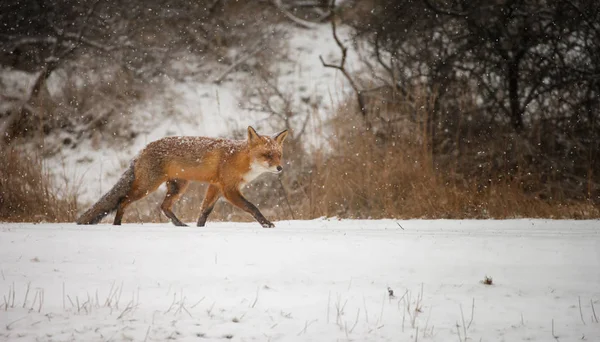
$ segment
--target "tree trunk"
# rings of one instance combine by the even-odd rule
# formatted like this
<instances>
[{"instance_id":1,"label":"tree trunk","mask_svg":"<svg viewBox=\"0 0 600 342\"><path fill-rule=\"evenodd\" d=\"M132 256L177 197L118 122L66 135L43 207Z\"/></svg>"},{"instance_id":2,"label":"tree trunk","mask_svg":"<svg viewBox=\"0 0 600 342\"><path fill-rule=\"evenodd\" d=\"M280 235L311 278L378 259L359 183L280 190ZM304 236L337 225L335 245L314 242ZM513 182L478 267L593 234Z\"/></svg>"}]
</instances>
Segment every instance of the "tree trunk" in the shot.
<instances>
[{"instance_id":1,"label":"tree trunk","mask_svg":"<svg viewBox=\"0 0 600 342\"><path fill-rule=\"evenodd\" d=\"M516 59L509 62L507 71L510 109L511 121L513 127L517 132L521 132L523 128L523 120L522 115L523 113L520 107L519 96L519 59Z\"/></svg>"},{"instance_id":2,"label":"tree trunk","mask_svg":"<svg viewBox=\"0 0 600 342\"><path fill-rule=\"evenodd\" d=\"M30 101L38 98L41 90L46 90L46 82L49 77L53 71L58 67L58 63L49 63L44 66L34 84L30 93Z\"/></svg>"}]
</instances>

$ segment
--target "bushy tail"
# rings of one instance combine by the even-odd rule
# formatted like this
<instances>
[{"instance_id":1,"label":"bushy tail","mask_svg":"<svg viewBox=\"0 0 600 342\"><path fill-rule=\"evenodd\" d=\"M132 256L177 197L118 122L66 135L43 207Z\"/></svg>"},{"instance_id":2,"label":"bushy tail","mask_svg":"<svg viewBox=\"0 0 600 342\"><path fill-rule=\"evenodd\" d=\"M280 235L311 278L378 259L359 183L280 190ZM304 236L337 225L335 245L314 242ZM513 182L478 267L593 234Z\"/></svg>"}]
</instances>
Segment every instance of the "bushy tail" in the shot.
<instances>
[{"instance_id":1,"label":"bushy tail","mask_svg":"<svg viewBox=\"0 0 600 342\"><path fill-rule=\"evenodd\" d=\"M131 162L130 167L126 170L118 181L113 187L112 189L102 196L100 200L84 213L76 220L76 224L96 224L102 220L106 216L113 211L117 209L120 203L125 197L131 189L135 177L134 172L134 166L135 160Z\"/></svg>"}]
</instances>

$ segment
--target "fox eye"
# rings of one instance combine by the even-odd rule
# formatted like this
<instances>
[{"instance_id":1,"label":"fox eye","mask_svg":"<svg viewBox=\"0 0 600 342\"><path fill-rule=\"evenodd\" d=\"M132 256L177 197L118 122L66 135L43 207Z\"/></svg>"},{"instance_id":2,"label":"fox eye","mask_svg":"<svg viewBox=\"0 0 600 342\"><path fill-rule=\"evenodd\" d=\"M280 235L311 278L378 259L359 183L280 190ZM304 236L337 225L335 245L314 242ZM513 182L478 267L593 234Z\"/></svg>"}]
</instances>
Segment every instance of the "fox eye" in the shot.
<instances>
[{"instance_id":1,"label":"fox eye","mask_svg":"<svg viewBox=\"0 0 600 342\"><path fill-rule=\"evenodd\" d=\"M264 153L263 156L268 159L271 159L272 157L272 153L268 152L269 153Z\"/></svg>"}]
</instances>

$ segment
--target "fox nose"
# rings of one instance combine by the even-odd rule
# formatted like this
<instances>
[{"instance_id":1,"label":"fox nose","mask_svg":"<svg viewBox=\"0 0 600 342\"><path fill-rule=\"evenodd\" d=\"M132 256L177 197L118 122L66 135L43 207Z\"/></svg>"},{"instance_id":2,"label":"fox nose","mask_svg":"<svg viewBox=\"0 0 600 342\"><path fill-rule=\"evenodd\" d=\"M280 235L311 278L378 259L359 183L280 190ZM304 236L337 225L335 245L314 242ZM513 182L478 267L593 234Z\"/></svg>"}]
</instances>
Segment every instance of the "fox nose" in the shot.
<instances>
[{"instance_id":1,"label":"fox nose","mask_svg":"<svg viewBox=\"0 0 600 342\"><path fill-rule=\"evenodd\" d=\"M283 170L282 166L278 165L280 166L277 166L277 171L280 172Z\"/></svg>"}]
</instances>

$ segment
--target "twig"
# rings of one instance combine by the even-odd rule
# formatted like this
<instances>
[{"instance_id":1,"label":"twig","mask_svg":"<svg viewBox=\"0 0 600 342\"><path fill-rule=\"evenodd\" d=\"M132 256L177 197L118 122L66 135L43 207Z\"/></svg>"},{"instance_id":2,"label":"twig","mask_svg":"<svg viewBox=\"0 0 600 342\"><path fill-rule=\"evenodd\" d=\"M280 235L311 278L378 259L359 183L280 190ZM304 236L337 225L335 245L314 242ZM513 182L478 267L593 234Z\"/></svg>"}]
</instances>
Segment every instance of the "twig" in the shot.
<instances>
[{"instance_id":1,"label":"twig","mask_svg":"<svg viewBox=\"0 0 600 342\"><path fill-rule=\"evenodd\" d=\"M133 302L130 301L127 305L126 307L117 318L117 320L121 319L123 316L133 308Z\"/></svg>"},{"instance_id":2,"label":"twig","mask_svg":"<svg viewBox=\"0 0 600 342\"><path fill-rule=\"evenodd\" d=\"M119 290L119 294L115 304L115 305L118 310L118 305L120 301L120 299L122 294L123 286L124 281L122 281L121 286Z\"/></svg>"},{"instance_id":3,"label":"twig","mask_svg":"<svg viewBox=\"0 0 600 342\"><path fill-rule=\"evenodd\" d=\"M418 305L422 303L423 297L423 291L424 283L421 283L421 289L416 306L416 310L420 310L421 305Z\"/></svg>"},{"instance_id":4,"label":"twig","mask_svg":"<svg viewBox=\"0 0 600 342\"><path fill-rule=\"evenodd\" d=\"M113 280L112 284L107 297L105 302L104 306L106 306L110 307L112 295L113 289L114 289L115 281Z\"/></svg>"},{"instance_id":5,"label":"twig","mask_svg":"<svg viewBox=\"0 0 600 342\"><path fill-rule=\"evenodd\" d=\"M597 317L596 314L594 306L593 301L594 300L590 299L590 303L592 308L593 315L596 322L597 323L599 322Z\"/></svg>"},{"instance_id":6,"label":"twig","mask_svg":"<svg viewBox=\"0 0 600 342\"><path fill-rule=\"evenodd\" d=\"M459 305L461 313L462 325L463 325L464 337L465 342L467 339L467 328L465 323L464 316L463 312L462 305Z\"/></svg>"},{"instance_id":7,"label":"twig","mask_svg":"<svg viewBox=\"0 0 600 342\"><path fill-rule=\"evenodd\" d=\"M417 325L416 329L415 338L415 342L419 341L418 340L418 334L419 328Z\"/></svg>"},{"instance_id":8,"label":"twig","mask_svg":"<svg viewBox=\"0 0 600 342\"><path fill-rule=\"evenodd\" d=\"M213 83L218 84L222 82L225 77L226 76L240 65L263 49L262 44L261 46L262 41L258 41L252 48L252 51L246 55L237 60L230 66L219 75L213 82Z\"/></svg>"},{"instance_id":9,"label":"twig","mask_svg":"<svg viewBox=\"0 0 600 342\"><path fill-rule=\"evenodd\" d=\"M205 296L203 297L197 302L193 305L191 306L192 310L194 308L199 304L205 299Z\"/></svg>"},{"instance_id":10,"label":"twig","mask_svg":"<svg viewBox=\"0 0 600 342\"><path fill-rule=\"evenodd\" d=\"M257 286L256 296L253 303L252 302L251 308L254 308L258 300L259 294L259 287Z\"/></svg>"},{"instance_id":11,"label":"twig","mask_svg":"<svg viewBox=\"0 0 600 342\"><path fill-rule=\"evenodd\" d=\"M407 310L403 310L402 325L402 332L404 332L405 320L405 318Z\"/></svg>"},{"instance_id":12,"label":"twig","mask_svg":"<svg viewBox=\"0 0 600 342\"><path fill-rule=\"evenodd\" d=\"M308 327L312 324L317 321L316 318L315 320L308 322L309 321L305 321L305 325L303 329L296 335L299 336L304 333L305 333Z\"/></svg>"},{"instance_id":13,"label":"twig","mask_svg":"<svg viewBox=\"0 0 600 342\"><path fill-rule=\"evenodd\" d=\"M146 333L144 340L144 342L146 342L148 338L150 332L151 326L150 324L149 326Z\"/></svg>"},{"instance_id":14,"label":"twig","mask_svg":"<svg viewBox=\"0 0 600 342\"><path fill-rule=\"evenodd\" d=\"M471 325L473 321L474 317L474 312L475 300L473 297L472 304L472 311L470 320L468 324L467 329L470 328Z\"/></svg>"},{"instance_id":15,"label":"twig","mask_svg":"<svg viewBox=\"0 0 600 342\"><path fill-rule=\"evenodd\" d=\"M36 290L36 291L33 302L30 308L30 311L32 311L34 306L35 306L36 303L39 296L39 290Z\"/></svg>"},{"instance_id":16,"label":"twig","mask_svg":"<svg viewBox=\"0 0 600 342\"><path fill-rule=\"evenodd\" d=\"M182 306L183 310L191 317L189 318L193 318L193 317L189 311L188 310L183 304Z\"/></svg>"},{"instance_id":17,"label":"twig","mask_svg":"<svg viewBox=\"0 0 600 342\"><path fill-rule=\"evenodd\" d=\"M399 224L401 223L396 222L396 223L402 230L406 230Z\"/></svg>"},{"instance_id":18,"label":"twig","mask_svg":"<svg viewBox=\"0 0 600 342\"><path fill-rule=\"evenodd\" d=\"M44 299L44 291L42 288L40 291L40 300L39 302L38 313L42 312L41 311L41 309L43 305Z\"/></svg>"},{"instance_id":19,"label":"twig","mask_svg":"<svg viewBox=\"0 0 600 342\"><path fill-rule=\"evenodd\" d=\"M463 341L461 337L459 326L458 322L456 322L456 327L457 333L459 340L459 342L463 342Z\"/></svg>"},{"instance_id":20,"label":"twig","mask_svg":"<svg viewBox=\"0 0 600 342\"><path fill-rule=\"evenodd\" d=\"M13 281L12 286L12 299L11 308L14 308L15 300L15 284Z\"/></svg>"},{"instance_id":21,"label":"twig","mask_svg":"<svg viewBox=\"0 0 600 342\"><path fill-rule=\"evenodd\" d=\"M347 340L350 340L348 332L347 323L348 322L344 322L344 330L346 337Z\"/></svg>"},{"instance_id":22,"label":"twig","mask_svg":"<svg viewBox=\"0 0 600 342\"><path fill-rule=\"evenodd\" d=\"M330 303L331 291L329 291L328 297L327 314L327 323L329 323L330 311Z\"/></svg>"},{"instance_id":23,"label":"twig","mask_svg":"<svg viewBox=\"0 0 600 342\"><path fill-rule=\"evenodd\" d=\"M292 209L290 204L288 194L285 188L281 179L281 177L278 177L278 180L284 195L284 198L285 200L291 215L292 219L295 220L295 217Z\"/></svg>"},{"instance_id":24,"label":"twig","mask_svg":"<svg viewBox=\"0 0 600 342\"><path fill-rule=\"evenodd\" d=\"M370 129L370 124L367 119L367 113L362 92L359 88L357 84L346 69L345 65L347 57L347 47L343 45L337 34L336 28L335 1L336 0L332 0L330 7L331 14L330 19L332 30L333 37L336 43L342 52L342 56L339 65L332 64L330 63L326 63L320 54L319 58L321 62L324 67L336 69L340 71L345 77L356 94L357 98L358 105L362 115L365 120L368 129Z\"/></svg>"},{"instance_id":25,"label":"twig","mask_svg":"<svg viewBox=\"0 0 600 342\"><path fill-rule=\"evenodd\" d=\"M308 326L308 321L305 321L305 325L303 329L296 335L299 336L303 333L307 331L306 330Z\"/></svg>"},{"instance_id":26,"label":"twig","mask_svg":"<svg viewBox=\"0 0 600 342\"><path fill-rule=\"evenodd\" d=\"M400 302L404 300L405 296L408 294L408 290L407 289L401 298L400 296L400 299L398 301L398 307L399 309Z\"/></svg>"},{"instance_id":27,"label":"twig","mask_svg":"<svg viewBox=\"0 0 600 342\"><path fill-rule=\"evenodd\" d=\"M176 293L174 293L173 297L174 295L173 301L169 308L168 309L165 313L166 314L171 311L171 310L175 304L176 302Z\"/></svg>"},{"instance_id":28,"label":"twig","mask_svg":"<svg viewBox=\"0 0 600 342\"><path fill-rule=\"evenodd\" d=\"M382 320L384 308L385 301L386 295L384 295L382 302L381 310L380 312L380 316L376 324L376 325L380 325L379 324Z\"/></svg>"},{"instance_id":29,"label":"twig","mask_svg":"<svg viewBox=\"0 0 600 342\"><path fill-rule=\"evenodd\" d=\"M429 310L429 311L425 325L425 327L423 333L423 337L425 337L425 333L426 335L428 325L430 318L433 307L433 305Z\"/></svg>"},{"instance_id":30,"label":"twig","mask_svg":"<svg viewBox=\"0 0 600 342\"><path fill-rule=\"evenodd\" d=\"M28 282L25 296L22 308L25 308L28 296L28 294L30 290L30 288L31 282Z\"/></svg>"},{"instance_id":31,"label":"twig","mask_svg":"<svg viewBox=\"0 0 600 342\"><path fill-rule=\"evenodd\" d=\"M411 309L411 295L409 291L408 296L405 300L405 304L406 312L408 313L410 322L411 322L411 327L415 328L414 327L414 323L416 319L416 311L415 309L414 316L415 316L413 319L413 313Z\"/></svg>"},{"instance_id":32,"label":"twig","mask_svg":"<svg viewBox=\"0 0 600 342\"><path fill-rule=\"evenodd\" d=\"M356 319L354 324L350 330L350 333L352 333L358 322L359 317L360 313L360 307L357 311L357 314Z\"/></svg>"},{"instance_id":33,"label":"twig","mask_svg":"<svg viewBox=\"0 0 600 342\"><path fill-rule=\"evenodd\" d=\"M338 294L338 298L336 304L336 324L341 328L342 328L341 321L341 317L344 313L344 309L348 301L347 299L341 307L340 306L340 297Z\"/></svg>"},{"instance_id":34,"label":"twig","mask_svg":"<svg viewBox=\"0 0 600 342\"><path fill-rule=\"evenodd\" d=\"M180 299L179 304L179 308L175 311L175 315L178 315L183 309L184 304L185 300L188 297L183 297L185 298Z\"/></svg>"},{"instance_id":35,"label":"twig","mask_svg":"<svg viewBox=\"0 0 600 342\"><path fill-rule=\"evenodd\" d=\"M368 313L367 309L366 302L364 295L363 296L363 302L365 313L365 317L367 325L369 322L368 317Z\"/></svg>"},{"instance_id":36,"label":"twig","mask_svg":"<svg viewBox=\"0 0 600 342\"><path fill-rule=\"evenodd\" d=\"M185 307L185 299L188 297L182 297L184 298L180 299L180 304L179 308L175 313L176 315L180 313L181 313L182 310L186 312L191 317L189 318L193 318L190 312Z\"/></svg>"},{"instance_id":37,"label":"twig","mask_svg":"<svg viewBox=\"0 0 600 342\"><path fill-rule=\"evenodd\" d=\"M211 315L211 313L216 303L217 302L213 302L213 303L209 309L208 308L207 313L210 317Z\"/></svg>"},{"instance_id":38,"label":"twig","mask_svg":"<svg viewBox=\"0 0 600 342\"><path fill-rule=\"evenodd\" d=\"M468 15L468 13L466 12L461 12L450 9L445 9L436 7L431 1L432 0L425 0L424 2L429 9L438 14L442 14L455 17L462 17Z\"/></svg>"},{"instance_id":39,"label":"twig","mask_svg":"<svg viewBox=\"0 0 600 342\"><path fill-rule=\"evenodd\" d=\"M25 316L9 323L5 326L6 328L6 330L11 330L11 325L13 325L13 324L22 320L28 317L29 316Z\"/></svg>"},{"instance_id":40,"label":"twig","mask_svg":"<svg viewBox=\"0 0 600 342\"><path fill-rule=\"evenodd\" d=\"M552 336L557 340L555 341L559 341L558 338L559 337L555 334L554 327L554 320L553 318L551 322L552 332Z\"/></svg>"},{"instance_id":41,"label":"twig","mask_svg":"<svg viewBox=\"0 0 600 342\"><path fill-rule=\"evenodd\" d=\"M580 296L578 296L578 300L579 306L580 316L583 324L586 325L585 321L584 321L581 305L581 301Z\"/></svg>"},{"instance_id":42,"label":"twig","mask_svg":"<svg viewBox=\"0 0 600 342\"><path fill-rule=\"evenodd\" d=\"M304 28L310 29L318 27L318 25L312 22L307 21L299 18L290 13L289 11L284 8L281 2L281 0L273 0L273 3L277 9L278 9L287 17L295 23L300 26Z\"/></svg>"},{"instance_id":43,"label":"twig","mask_svg":"<svg viewBox=\"0 0 600 342\"><path fill-rule=\"evenodd\" d=\"M90 302L90 297L88 292L87 297L87 301L82 304L82 308L86 311L86 314L89 314L91 309ZM90 306L90 310L88 310L88 306Z\"/></svg>"}]
</instances>

